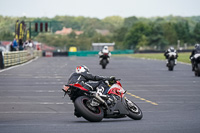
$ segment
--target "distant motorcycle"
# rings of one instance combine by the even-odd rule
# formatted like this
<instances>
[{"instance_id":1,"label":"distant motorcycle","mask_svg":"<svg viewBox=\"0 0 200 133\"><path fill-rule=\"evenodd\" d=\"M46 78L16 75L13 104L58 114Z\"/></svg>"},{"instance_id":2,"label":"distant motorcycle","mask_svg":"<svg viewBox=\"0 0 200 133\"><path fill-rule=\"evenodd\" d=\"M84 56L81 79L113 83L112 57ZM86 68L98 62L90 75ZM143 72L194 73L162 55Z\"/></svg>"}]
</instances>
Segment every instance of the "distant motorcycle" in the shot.
<instances>
[{"instance_id":1,"label":"distant motorcycle","mask_svg":"<svg viewBox=\"0 0 200 133\"><path fill-rule=\"evenodd\" d=\"M175 52L171 52L169 53L168 54L168 62L167 66L169 71L173 71L175 64L176 66L175 62L176 58L177 58L177 54Z\"/></svg>"},{"instance_id":2,"label":"distant motorcycle","mask_svg":"<svg viewBox=\"0 0 200 133\"><path fill-rule=\"evenodd\" d=\"M200 76L200 54L195 54L193 58L194 58L194 70L195 76Z\"/></svg>"},{"instance_id":3,"label":"distant motorcycle","mask_svg":"<svg viewBox=\"0 0 200 133\"><path fill-rule=\"evenodd\" d=\"M90 91L79 84L73 84L65 85L63 90L65 93L65 95L68 94L70 98L73 102L75 107L75 112L76 116L85 118L87 120L91 122L99 122L104 118L122 118L127 116L135 120L141 120L143 116L142 112L138 106L133 102L125 97L125 95L126 91L122 88L121 82L120 84L119 79L116 79L112 81L103 81L108 83L111 87L109 87L105 90L104 90L103 94L99 94L98 92L94 91Z\"/></svg>"},{"instance_id":4,"label":"distant motorcycle","mask_svg":"<svg viewBox=\"0 0 200 133\"><path fill-rule=\"evenodd\" d=\"M100 61L100 65L102 65L102 69L105 69L107 65L109 62L108 57L109 59L109 57L108 53L102 53L104 54L100 56L101 60Z\"/></svg>"}]
</instances>

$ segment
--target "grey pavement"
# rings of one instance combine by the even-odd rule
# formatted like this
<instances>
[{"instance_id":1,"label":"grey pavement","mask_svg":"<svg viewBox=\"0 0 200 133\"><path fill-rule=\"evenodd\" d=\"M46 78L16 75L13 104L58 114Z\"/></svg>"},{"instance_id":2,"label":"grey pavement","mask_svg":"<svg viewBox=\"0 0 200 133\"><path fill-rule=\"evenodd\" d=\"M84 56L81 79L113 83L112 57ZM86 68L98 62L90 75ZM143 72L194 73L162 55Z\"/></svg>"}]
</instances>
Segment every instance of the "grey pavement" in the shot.
<instances>
[{"instance_id":1,"label":"grey pavement","mask_svg":"<svg viewBox=\"0 0 200 133\"><path fill-rule=\"evenodd\" d=\"M120 132L132 133L200 133L200 77L195 77L190 65L182 64L179 63L175 66L174 71L168 71L164 61L136 59L125 57L112 57L110 63L104 71L98 63L98 57L53 57L48 58L42 57L30 63L7 70L0 73L0 133L76 133L80 132L85 133L122 133ZM126 96L137 104L143 112L143 119L138 121L130 119L128 117L120 119L103 119L103 122L93 123L89 122L82 118L76 118L73 114L74 106L68 97L63 98L63 94L61 90L63 84L66 84L69 75L75 70L76 65L86 64L89 68L91 73L106 76L114 76L121 79L122 86L128 93Z\"/></svg>"}]
</instances>

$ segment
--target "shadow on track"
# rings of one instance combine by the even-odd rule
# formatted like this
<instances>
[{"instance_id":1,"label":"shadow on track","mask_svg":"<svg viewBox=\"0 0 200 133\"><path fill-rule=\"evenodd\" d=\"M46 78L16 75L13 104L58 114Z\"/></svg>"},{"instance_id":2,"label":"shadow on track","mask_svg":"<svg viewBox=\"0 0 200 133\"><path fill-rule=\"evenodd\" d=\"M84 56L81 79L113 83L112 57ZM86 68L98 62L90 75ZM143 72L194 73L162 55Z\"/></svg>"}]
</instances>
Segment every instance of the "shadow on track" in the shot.
<instances>
[{"instance_id":1,"label":"shadow on track","mask_svg":"<svg viewBox=\"0 0 200 133\"><path fill-rule=\"evenodd\" d=\"M86 120L84 121L73 121L73 123L106 123L113 122L111 123L116 122L124 122L131 121L135 121L137 120L127 119L111 119L113 120L109 119L105 119L100 122L90 122Z\"/></svg>"}]
</instances>

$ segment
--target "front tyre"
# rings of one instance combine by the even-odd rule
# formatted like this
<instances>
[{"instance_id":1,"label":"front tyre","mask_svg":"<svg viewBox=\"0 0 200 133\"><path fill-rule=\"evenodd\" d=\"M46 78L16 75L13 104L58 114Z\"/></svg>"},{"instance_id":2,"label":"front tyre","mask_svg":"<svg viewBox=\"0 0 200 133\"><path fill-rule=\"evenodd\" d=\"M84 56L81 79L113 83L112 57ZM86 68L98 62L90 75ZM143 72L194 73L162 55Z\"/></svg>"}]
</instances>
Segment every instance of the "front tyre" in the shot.
<instances>
[{"instance_id":1,"label":"front tyre","mask_svg":"<svg viewBox=\"0 0 200 133\"><path fill-rule=\"evenodd\" d=\"M135 120L141 120L143 116L141 109L133 102L127 99L125 100L128 108L129 114L127 116Z\"/></svg>"},{"instance_id":2,"label":"front tyre","mask_svg":"<svg viewBox=\"0 0 200 133\"><path fill-rule=\"evenodd\" d=\"M74 104L77 111L80 113L82 117L91 122L99 122L103 119L104 113L102 108L98 106L91 106L90 103L90 98L85 96L80 96L82 97L79 97L76 99Z\"/></svg>"}]
</instances>

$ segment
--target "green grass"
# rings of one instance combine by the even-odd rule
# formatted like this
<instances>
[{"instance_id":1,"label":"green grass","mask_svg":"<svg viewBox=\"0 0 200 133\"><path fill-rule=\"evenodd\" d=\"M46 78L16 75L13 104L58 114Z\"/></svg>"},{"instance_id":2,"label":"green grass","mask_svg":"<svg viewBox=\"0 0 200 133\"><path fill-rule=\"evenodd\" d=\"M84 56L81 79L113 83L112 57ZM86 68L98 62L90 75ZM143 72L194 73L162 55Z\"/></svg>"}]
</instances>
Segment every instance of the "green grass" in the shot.
<instances>
[{"instance_id":1,"label":"green grass","mask_svg":"<svg viewBox=\"0 0 200 133\"><path fill-rule=\"evenodd\" d=\"M147 53L143 54L127 54L122 56L127 56L137 58L153 59L163 60L165 60L165 58L164 53L152 53L154 54L150 53L146 54ZM189 59L189 57L191 53L178 53L179 56L177 60L179 61L177 62L191 63Z\"/></svg>"}]
</instances>

